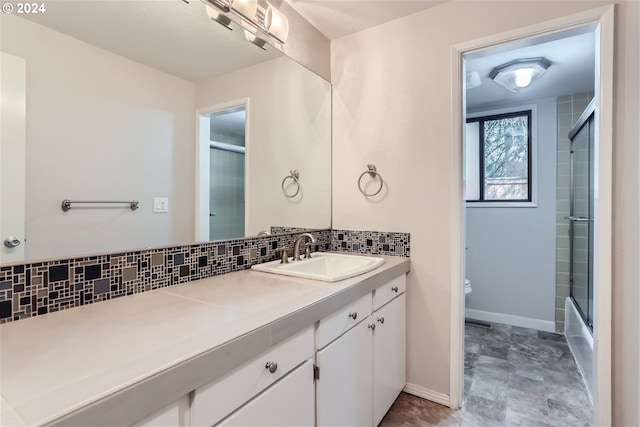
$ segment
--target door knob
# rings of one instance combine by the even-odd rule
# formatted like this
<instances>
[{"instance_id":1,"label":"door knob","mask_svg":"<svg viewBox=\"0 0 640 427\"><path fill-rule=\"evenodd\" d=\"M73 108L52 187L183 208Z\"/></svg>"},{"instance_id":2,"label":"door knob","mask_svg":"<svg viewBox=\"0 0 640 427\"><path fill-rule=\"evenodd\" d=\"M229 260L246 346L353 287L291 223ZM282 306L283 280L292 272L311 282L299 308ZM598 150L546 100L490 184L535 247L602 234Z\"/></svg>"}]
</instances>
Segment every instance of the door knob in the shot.
<instances>
[{"instance_id":1,"label":"door knob","mask_svg":"<svg viewBox=\"0 0 640 427\"><path fill-rule=\"evenodd\" d=\"M8 236L4 241L4 245L8 248L14 248L20 245L21 243L20 239L14 236Z\"/></svg>"}]
</instances>

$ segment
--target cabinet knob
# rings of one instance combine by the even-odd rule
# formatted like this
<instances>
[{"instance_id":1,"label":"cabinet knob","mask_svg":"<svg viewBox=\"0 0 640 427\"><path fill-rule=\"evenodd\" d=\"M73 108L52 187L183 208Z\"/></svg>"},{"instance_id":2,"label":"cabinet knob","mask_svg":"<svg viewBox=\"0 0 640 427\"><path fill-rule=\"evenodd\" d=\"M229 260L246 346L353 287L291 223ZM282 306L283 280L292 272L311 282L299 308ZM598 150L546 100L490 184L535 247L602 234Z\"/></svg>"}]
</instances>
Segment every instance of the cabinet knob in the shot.
<instances>
[{"instance_id":1,"label":"cabinet knob","mask_svg":"<svg viewBox=\"0 0 640 427\"><path fill-rule=\"evenodd\" d=\"M399 290L400 289L396 286L391 288L392 291L397 293Z\"/></svg>"},{"instance_id":2,"label":"cabinet knob","mask_svg":"<svg viewBox=\"0 0 640 427\"><path fill-rule=\"evenodd\" d=\"M385 321L384 317L380 317L376 320L382 324L384 324L384 319Z\"/></svg>"},{"instance_id":3,"label":"cabinet knob","mask_svg":"<svg viewBox=\"0 0 640 427\"><path fill-rule=\"evenodd\" d=\"M375 331L376 326L375 323L373 324L369 324L368 327L370 329L373 331Z\"/></svg>"},{"instance_id":4,"label":"cabinet knob","mask_svg":"<svg viewBox=\"0 0 640 427\"><path fill-rule=\"evenodd\" d=\"M274 373L276 372L278 367L277 362L267 362L265 368L269 370L270 373Z\"/></svg>"},{"instance_id":5,"label":"cabinet knob","mask_svg":"<svg viewBox=\"0 0 640 427\"><path fill-rule=\"evenodd\" d=\"M348 317L353 319L354 320L358 319L357 318L357 312L352 312L354 313L349 313Z\"/></svg>"}]
</instances>

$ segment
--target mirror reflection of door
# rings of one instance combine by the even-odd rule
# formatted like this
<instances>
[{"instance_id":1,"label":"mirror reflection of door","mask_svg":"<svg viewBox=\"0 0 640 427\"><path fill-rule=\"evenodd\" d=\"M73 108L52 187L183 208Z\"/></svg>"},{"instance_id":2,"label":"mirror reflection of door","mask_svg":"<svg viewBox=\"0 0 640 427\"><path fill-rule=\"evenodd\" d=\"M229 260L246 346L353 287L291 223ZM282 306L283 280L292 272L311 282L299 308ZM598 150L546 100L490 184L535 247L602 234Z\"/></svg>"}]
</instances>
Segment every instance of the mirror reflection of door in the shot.
<instances>
[{"instance_id":1,"label":"mirror reflection of door","mask_svg":"<svg viewBox=\"0 0 640 427\"><path fill-rule=\"evenodd\" d=\"M245 137L246 112L245 107L241 106L228 109L210 114L210 130L209 195L209 228L210 240L230 239L244 237L245 233L245 156L246 152Z\"/></svg>"}]
</instances>

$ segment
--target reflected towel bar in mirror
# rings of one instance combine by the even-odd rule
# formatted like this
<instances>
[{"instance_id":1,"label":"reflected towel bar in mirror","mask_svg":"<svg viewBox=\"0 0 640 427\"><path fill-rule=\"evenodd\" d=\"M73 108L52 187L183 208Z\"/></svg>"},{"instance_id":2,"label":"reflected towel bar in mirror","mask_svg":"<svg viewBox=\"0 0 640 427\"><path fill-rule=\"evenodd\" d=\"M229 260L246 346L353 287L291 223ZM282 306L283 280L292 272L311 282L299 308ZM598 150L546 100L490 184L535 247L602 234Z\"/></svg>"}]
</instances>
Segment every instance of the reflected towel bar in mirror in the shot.
<instances>
[{"instance_id":1,"label":"reflected towel bar in mirror","mask_svg":"<svg viewBox=\"0 0 640 427\"><path fill-rule=\"evenodd\" d=\"M132 201L92 201L82 200L84 201L66 199L62 201L61 206L62 210L66 212L72 208L72 204L128 204L131 210L136 210L139 206L139 202L134 200Z\"/></svg>"},{"instance_id":2,"label":"reflected towel bar in mirror","mask_svg":"<svg viewBox=\"0 0 640 427\"><path fill-rule=\"evenodd\" d=\"M298 195L300 191L299 174L298 170L291 170L289 175L284 178L281 185L284 195L288 198L293 198ZM292 180L292 182L288 184L296 187L295 192L292 194L287 192L287 186L286 184L287 180Z\"/></svg>"}]
</instances>

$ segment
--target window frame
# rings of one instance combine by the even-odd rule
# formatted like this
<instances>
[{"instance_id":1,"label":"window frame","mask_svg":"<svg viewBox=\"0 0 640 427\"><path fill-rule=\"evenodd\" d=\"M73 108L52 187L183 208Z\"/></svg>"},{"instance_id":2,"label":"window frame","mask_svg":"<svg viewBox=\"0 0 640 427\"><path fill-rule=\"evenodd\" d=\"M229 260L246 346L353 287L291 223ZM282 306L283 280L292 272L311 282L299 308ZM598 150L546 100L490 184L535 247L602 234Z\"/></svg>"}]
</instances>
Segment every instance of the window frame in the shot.
<instances>
[{"instance_id":1,"label":"window frame","mask_svg":"<svg viewBox=\"0 0 640 427\"><path fill-rule=\"evenodd\" d=\"M479 134L479 145L478 149L479 157L479 174L480 196L484 198L484 184L485 180L484 161L484 132L482 132L482 122L489 120L526 115L529 121L529 129L527 141L528 153L527 165L528 169L528 199L496 200L487 199L473 200L465 200L466 207L537 207L537 105L533 104L487 111L482 111L466 114L464 130L466 136L466 123L478 122Z\"/></svg>"}]
</instances>

